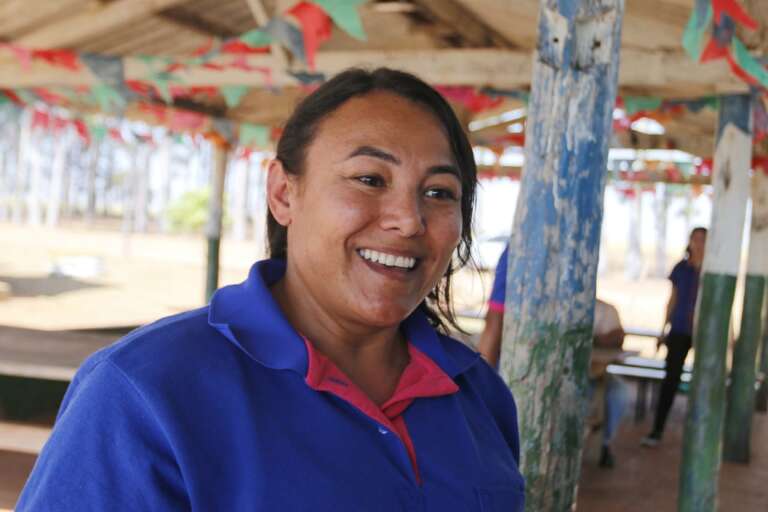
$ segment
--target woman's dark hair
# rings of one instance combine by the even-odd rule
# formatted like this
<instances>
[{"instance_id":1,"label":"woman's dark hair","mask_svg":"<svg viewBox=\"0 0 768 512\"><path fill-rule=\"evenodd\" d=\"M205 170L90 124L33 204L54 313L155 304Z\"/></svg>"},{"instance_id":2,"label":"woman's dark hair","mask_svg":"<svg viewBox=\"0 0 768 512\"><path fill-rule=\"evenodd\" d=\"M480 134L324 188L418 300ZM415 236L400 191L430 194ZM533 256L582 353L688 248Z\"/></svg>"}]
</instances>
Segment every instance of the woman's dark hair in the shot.
<instances>
[{"instance_id":1,"label":"woman's dark hair","mask_svg":"<svg viewBox=\"0 0 768 512\"><path fill-rule=\"evenodd\" d=\"M689 236L689 241L694 235L698 233L702 233L706 236L708 232L707 228L703 227L695 227L691 232ZM685 260L689 259L691 255L690 245L689 243L686 247L685 252Z\"/></svg>"},{"instance_id":2,"label":"woman's dark hair","mask_svg":"<svg viewBox=\"0 0 768 512\"><path fill-rule=\"evenodd\" d=\"M300 102L287 122L278 143L276 157L282 164L286 172L297 176L302 174L308 149L322 120L352 98L378 91L393 93L419 105L435 116L442 126L449 142L453 158L459 169L462 189L461 204L463 227L455 261L451 261L444 275L420 306L434 326L446 333L449 326L461 331L456 321L450 294L451 277L456 270L464 266L469 260L472 241L472 223L477 179L475 162L471 145L461 125L447 101L435 90L417 77L408 73L385 68L379 68L372 71L360 69L350 69L338 74ZM271 257L285 259L287 255L287 229L279 224L268 209L267 219L268 251Z\"/></svg>"}]
</instances>

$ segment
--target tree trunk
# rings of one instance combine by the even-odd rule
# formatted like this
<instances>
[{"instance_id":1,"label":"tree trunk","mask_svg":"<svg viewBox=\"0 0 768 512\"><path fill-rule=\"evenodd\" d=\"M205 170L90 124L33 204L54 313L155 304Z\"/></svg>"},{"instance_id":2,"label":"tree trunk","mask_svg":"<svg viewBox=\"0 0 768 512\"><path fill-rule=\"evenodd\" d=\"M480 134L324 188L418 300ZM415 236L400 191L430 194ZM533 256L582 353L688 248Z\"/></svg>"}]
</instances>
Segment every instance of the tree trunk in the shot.
<instances>
[{"instance_id":1,"label":"tree trunk","mask_svg":"<svg viewBox=\"0 0 768 512\"><path fill-rule=\"evenodd\" d=\"M597 268L608 148L616 92L623 0L542 0L540 4L538 52L535 56L525 144L525 166L510 242L502 352L500 373L512 389L517 401L521 443L521 469L526 481L526 511L564 511L572 509L580 469L582 430L587 398Z\"/></svg>"}]
</instances>

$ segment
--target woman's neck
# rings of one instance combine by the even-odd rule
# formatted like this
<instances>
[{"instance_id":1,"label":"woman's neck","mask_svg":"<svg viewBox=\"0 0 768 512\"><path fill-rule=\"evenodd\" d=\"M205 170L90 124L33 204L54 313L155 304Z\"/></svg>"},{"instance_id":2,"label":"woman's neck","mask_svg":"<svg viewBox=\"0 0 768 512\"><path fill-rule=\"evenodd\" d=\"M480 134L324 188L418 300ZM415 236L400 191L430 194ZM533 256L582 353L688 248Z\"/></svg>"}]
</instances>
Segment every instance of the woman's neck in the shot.
<instances>
[{"instance_id":1,"label":"woman's neck","mask_svg":"<svg viewBox=\"0 0 768 512\"><path fill-rule=\"evenodd\" d=\"M314 300L306 290L286 276L271 287L272 295L293 327L311 342L313 346L327 357L376 403L380 404L392 395L402 372L409 362L407 343L399 330L399 325L383 327L361 325L333 316Z\"/></svg>"}]
</instances>

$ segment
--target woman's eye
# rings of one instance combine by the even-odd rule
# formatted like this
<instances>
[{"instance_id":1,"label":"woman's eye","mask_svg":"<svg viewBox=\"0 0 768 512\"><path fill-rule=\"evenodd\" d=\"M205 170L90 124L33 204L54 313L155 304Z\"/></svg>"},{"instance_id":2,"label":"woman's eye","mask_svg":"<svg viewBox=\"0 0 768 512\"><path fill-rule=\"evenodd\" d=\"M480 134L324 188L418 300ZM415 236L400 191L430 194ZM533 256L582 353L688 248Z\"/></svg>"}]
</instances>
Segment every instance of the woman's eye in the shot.
<instances>
[{"instance_id":1,"label":"woman's eye","mask_svg":"<svg viewBox=\"0 0 768 512\"><path fill-rule=\"evenodd\" d=\"M428 198L441 199L452 200L456 200L456 195L453 191L449 189L439 188L430 188L424 193Z\"/></svg>"},{"instance_id":2,"label":"woman's eye","mask_svg":"<svg viewBox=\"0 0 768 512\"><path fill-rule=\"evenodd\" d=\"M383 179L377 176L366 175L360 176L355 179L365 185L373 187L381 187L384 183Z\"/></svg>"}]
</instances>

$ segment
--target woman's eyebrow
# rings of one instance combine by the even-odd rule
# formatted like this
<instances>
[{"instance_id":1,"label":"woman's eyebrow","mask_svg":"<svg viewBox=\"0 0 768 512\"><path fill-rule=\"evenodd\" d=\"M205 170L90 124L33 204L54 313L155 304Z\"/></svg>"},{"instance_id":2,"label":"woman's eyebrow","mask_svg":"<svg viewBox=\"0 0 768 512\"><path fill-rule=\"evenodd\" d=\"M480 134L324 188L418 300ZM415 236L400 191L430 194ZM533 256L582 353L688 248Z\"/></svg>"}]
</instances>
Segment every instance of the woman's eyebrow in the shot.
<instances>
[{"instance_id":1,"label":"woman's eyebrow","mask_svg":"<svg viewBox=\"0 0 768 512\"><path fill-rule=\"evenodd\" d=\"M347 159L350 159L359 156L365 156L379 159L399 166L402 162L395 156L379 148L367 145L363 145L358 147L350 153ZM461 174L455 166L451 165L436 165L429 168L427 172L431 175L442 174L453 174L456 178L461 179Z\"/></svg>"},{"instance_id":2,"label":"woman's eyebrow","mask_svg":"<svg viewBox=\"0 0 768 512\"><path fill-rule=\"evenodd\" d=\"M358 147L348 155L347 160L359 156L366 156L379 159L396 165L400 165L401 161L393 155L381 149L372 146L364 145Z\"/></svg>"}]
</instances>

